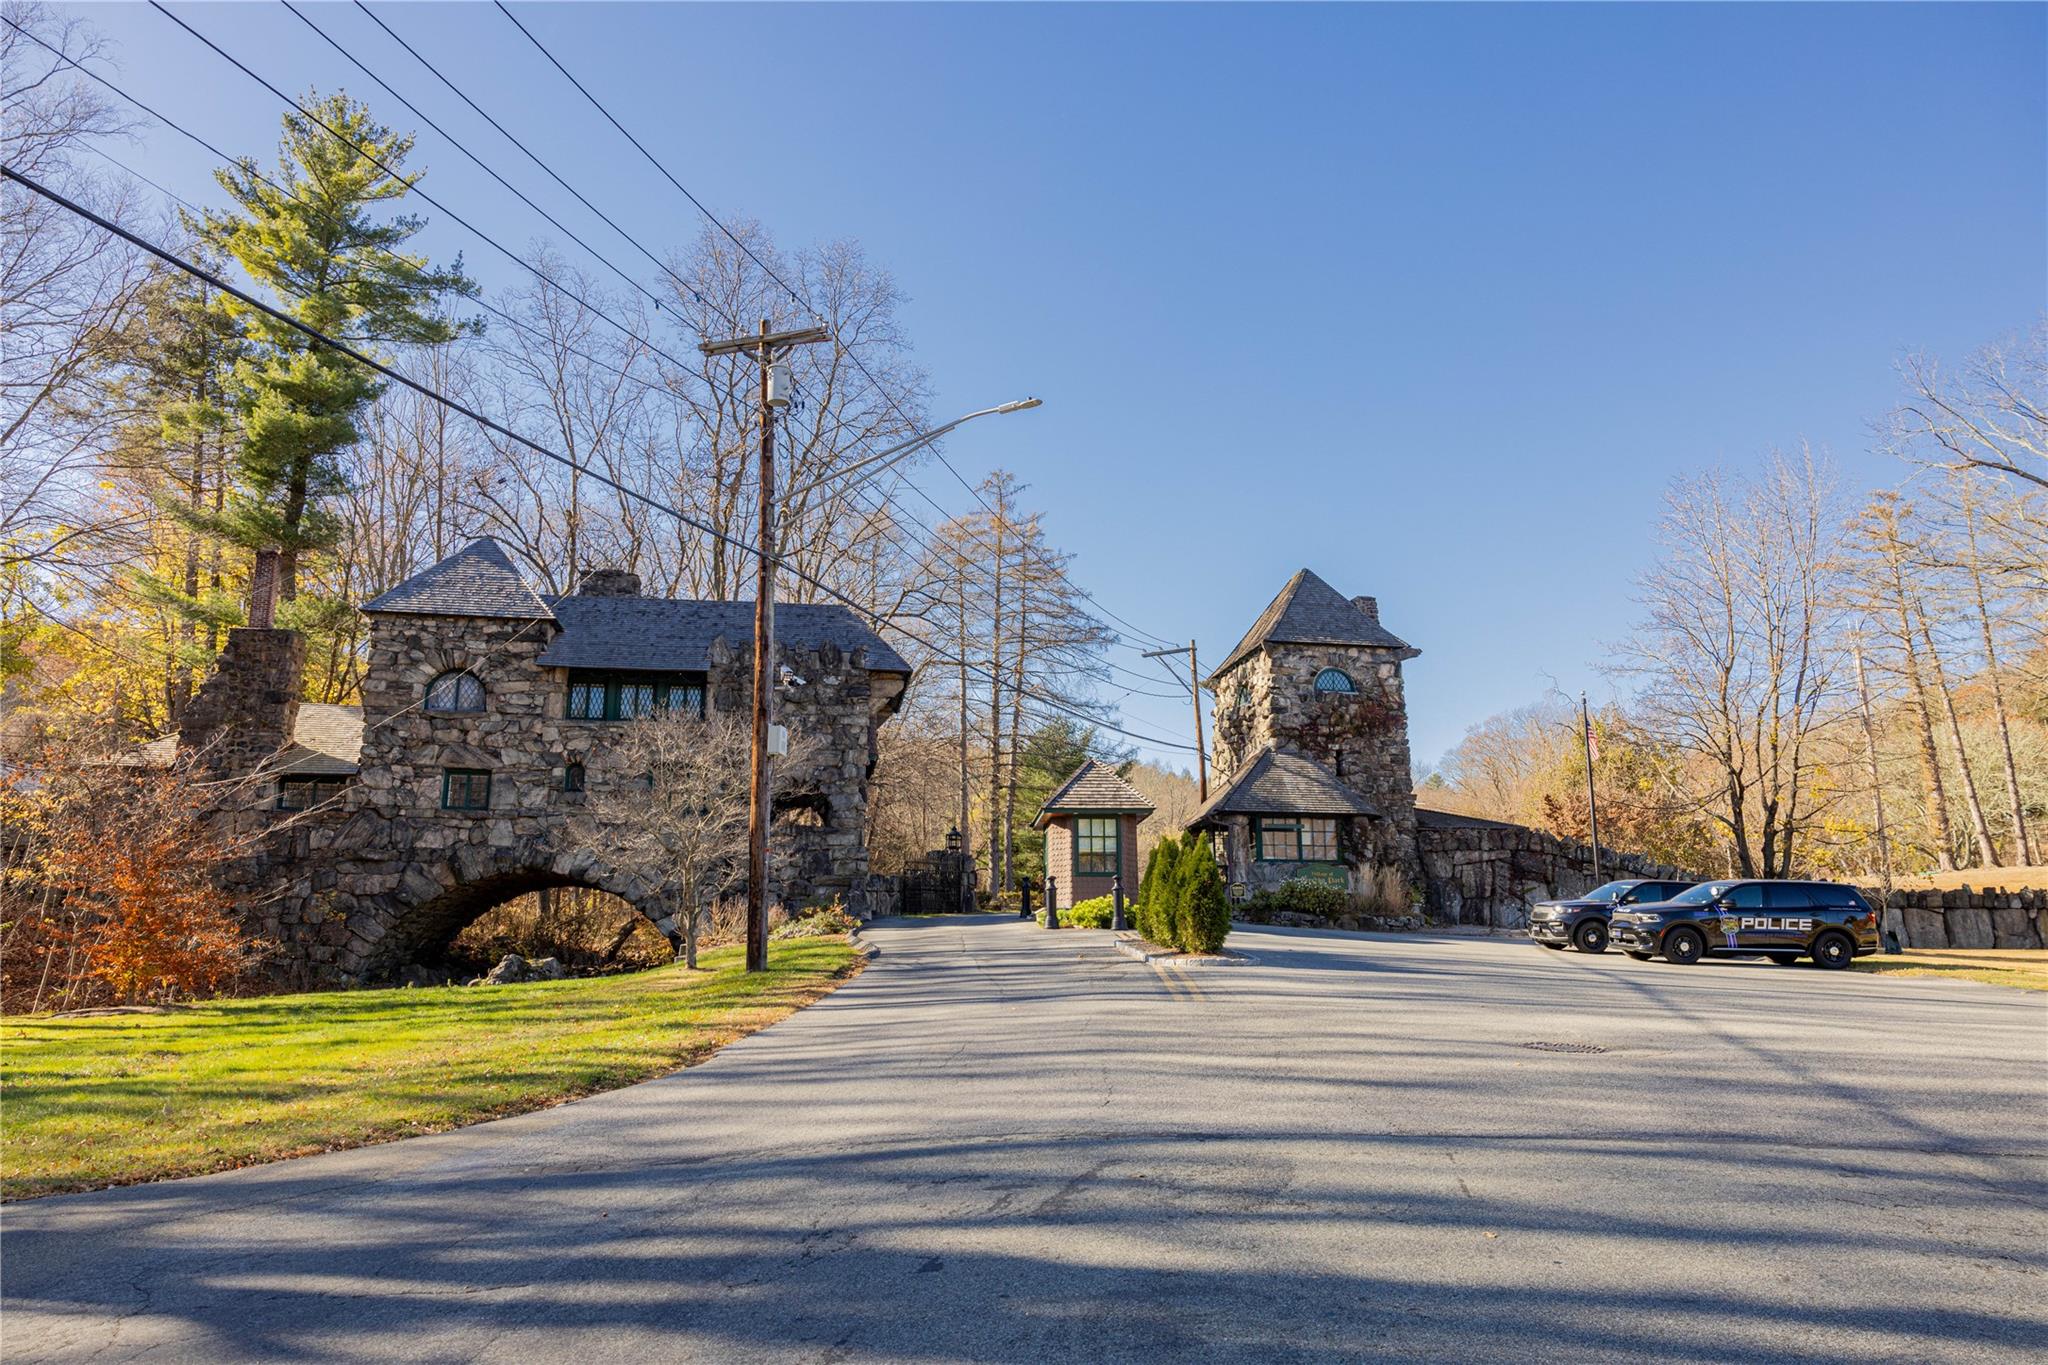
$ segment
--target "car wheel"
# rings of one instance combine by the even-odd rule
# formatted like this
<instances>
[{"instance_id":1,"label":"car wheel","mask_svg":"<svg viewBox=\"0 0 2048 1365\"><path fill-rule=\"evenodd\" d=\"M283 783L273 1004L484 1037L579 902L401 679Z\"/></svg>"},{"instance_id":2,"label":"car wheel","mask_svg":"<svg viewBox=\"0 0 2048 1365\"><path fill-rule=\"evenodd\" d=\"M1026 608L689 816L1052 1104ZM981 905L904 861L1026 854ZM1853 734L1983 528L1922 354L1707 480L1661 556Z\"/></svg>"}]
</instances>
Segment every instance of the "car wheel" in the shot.
<instances>
[{"instance_id":1,"label":"car wheel","mask_svg":"<svg viewBox=\"0 0 2048 1365\"><path fill-rule=\"evenodd\" d=\"M1704 957L1706 952L1706 941L1698 931L1687 928L1679 928L1670 932L1664 940L1663 950L1666 960L1675 965L1694 965Z\"/></svg>"},{"instance_id":2,"label":"car wheel","mask_svg":"<svg viewBox=\"0 0 2048 1365\"><path fill-rule=\"evenodd\" d=\"M1633 960L1641 962L1651 960L1653 954L1646 952L1635 950L1624 950L1626 956Z\"/></svg>"},{"instance_id":3,"label":"car wheel","mask_svg":"<svg viewBox=\"0 0 2048 1365\"><path fill-rule=\"evenodd\" d=\"M1538 946L1555 951L1564 951L1565 944L1554 943L1542 940L1536 940Z\"/></svg>"},{"instance_id":4,"label":"car wheel","mask_svg":"<svg viewBox=\"0 0 2048 1365\"><path fill-rule=\"evenodd\" d=\"M1827 969L1840 970L1850 966L1855 956L1853 943L1844 935L1837 933L1827 933L1818 937L1812 945L1812 958L1817 966Z\"/></svg>"},{"instance_id":5,"label":"car wheel","mask_svg":"<svg viewBox=\"0 0 2048 1365\"><path fill-rule=\"evenodd\" d=\"M1603 953L1608 946L1609 936L1607 926L1597 921L1589 921L1580 925L1573 935L1573 942L1578 951L1591 954Z\"/></svg>"}]
</instances>

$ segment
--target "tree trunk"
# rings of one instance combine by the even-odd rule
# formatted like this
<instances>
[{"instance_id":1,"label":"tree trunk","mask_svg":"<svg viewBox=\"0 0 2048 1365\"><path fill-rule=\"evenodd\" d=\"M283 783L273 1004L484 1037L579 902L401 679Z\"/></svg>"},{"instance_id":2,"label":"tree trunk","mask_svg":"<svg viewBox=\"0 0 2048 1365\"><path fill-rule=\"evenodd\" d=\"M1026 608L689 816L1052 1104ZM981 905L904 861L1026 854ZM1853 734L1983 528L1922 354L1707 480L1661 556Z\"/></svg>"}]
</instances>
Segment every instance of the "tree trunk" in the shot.
<instances>
[{"instance_id":1,"label":"tree trunk","mask_svg":"<svg viewBox=\"0 0 2048 1365\"><path fill-rule=\"evenodd\" d=\"M1952 830L1947 809L1945 784L1941 771L1934 738L1931 714L1926 700L1910 613L1902 587L1896 600L1903 653L1902 668L1911 696L1911 709L1916 723L1920 761L1927 812L1927 829L1940 870L1955 871Z\"/></svg>"},{"instance_id":2,"label":"tree trunk","mask_svg":"<svg viewBox=\"0 0 2048 1365\"><path fill-rule=\"evenodd\" d=\"M1992 843L1962 735L1952 692L1947 683L1944 670L1924 610L1919 613L1919 625L1936 688L1941 698L1959 767L1959 771L1979 853L1978 865L1990 867L2000 866L1997 850Z\"/></svg>"},{"instance_id":3,"label":"tree trunk","mask_svg":"<svg viewBox=\"0 0 2048 1365\"><path fill-rule=\"evenodd\" d=\"M990 518L993 544L990 628L991 632L989 717L990 786L987 818L990 895L1000 895L999 838L1000 798L1004 776L1002 765L1003 583L1006 550L1005 537L1008 503L1000 497Z\"/></svg>"},{"instance_id":4,"label":"tree trunk","mask_svg":"<svg viewBox=\"0 0 2048 1365\"><path fill-rule=\"evenodd\" d=\"M2017 866L2032 866L2035 862L2012 745L2010 725L2003 692L2001 671L1982 573L1982 559L1978 544L1974 498L1965 488L1964 503L1969 552L1968 564L1978 616L2009 803L2009 812L2013 822Z\"/></svg>"}]
</instances>

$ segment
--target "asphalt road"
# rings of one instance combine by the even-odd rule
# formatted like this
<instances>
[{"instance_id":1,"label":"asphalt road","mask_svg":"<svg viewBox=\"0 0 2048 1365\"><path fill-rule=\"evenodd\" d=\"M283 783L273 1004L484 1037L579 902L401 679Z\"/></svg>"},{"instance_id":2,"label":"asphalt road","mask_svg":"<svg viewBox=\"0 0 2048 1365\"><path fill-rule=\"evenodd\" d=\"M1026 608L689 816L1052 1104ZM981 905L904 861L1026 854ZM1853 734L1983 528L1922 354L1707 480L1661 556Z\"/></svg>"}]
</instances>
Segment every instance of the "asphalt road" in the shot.
<instances>
[{"instance_id":1,"label":"asphalt road","mask_svg":"<svg viewBox=\"0 0 2048 1365\"><path fill-rule=\"evenodd\" d=\"M2048 1344L2048 997L1964 982L1875 978L1739 962L1686 968L1559 954L1507 941L1240 931L1254 965L1170 970L1116 958L1097 934L960 919L887 922L870 931L879 955L864 975L821 1003L675 1077L456 1133L186 1181L10 1205L0 1215L0 1350L7 1360L818 1361L1331 1359L2040 1360Z\"/></svg>"}]
</instances>

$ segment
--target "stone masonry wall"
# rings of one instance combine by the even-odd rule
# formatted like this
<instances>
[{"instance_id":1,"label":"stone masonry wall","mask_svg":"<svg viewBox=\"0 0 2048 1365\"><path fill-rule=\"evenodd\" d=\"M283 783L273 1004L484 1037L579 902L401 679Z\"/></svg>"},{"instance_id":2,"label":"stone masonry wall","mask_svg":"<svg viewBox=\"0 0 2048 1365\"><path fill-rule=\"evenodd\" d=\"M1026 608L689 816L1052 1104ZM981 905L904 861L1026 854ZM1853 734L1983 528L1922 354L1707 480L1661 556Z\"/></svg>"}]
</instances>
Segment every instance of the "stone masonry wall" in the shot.
<instances>
[{"instance_id":1,"label":"stone masonry wall","mask_svg":"<svg viewBox=\"0 0 2048 1365\"><path fill-rule=\"evenodd\" d=\"M1417 830L1427 917L1431 923L1515 929L1527 926L1529 907L1536 902L1578 895L1607 880L1630 877L1695 880L1694 874L1602 847L1599 878L1593 875L1591 846L1532 829L1510 826L1444 826L1425 823Z\"/></svg>"},{"instance_id":2,"label":"stone masonry wall","mask_svg":"<svg viewBox=\"0 0 2048 1365\"><path fill-rule=\"evenodd\" d=\"M1875 888L1862 888L1870 904L1886 906L1883 918L1887 932L1897 932L1902 948L2038 948L2048 945L2048 890L1990 891L1964 888L1955 890L1893 891L1888 897Z\"/></svg>"},{"instance_id":3,"label":"stone masonry wall","mask_svg":"<svg viewBox=\"0 0 2048 1365\"><path fill-rule=\"evenodd\" d=\"M558 628L550 621L380 615L372 618L363 696L365 732L358 776L335 808L291 821L273 837L266 857L238 872L240 900L255 907L260 927L309 980L379 980L416 956L437 950L470 919L503 899L547 886L590 885L632 901L663 933L677 937L673 888L631 877L608 862L584 792L565 791L565 767L580 761L587 789L624 778L608 761L607 740L623 723L566 719L566 673L534 662ZM778 647L778 657L806 682L782 692L777 718L803 739L810 761L789 777L808 801L804 814L777 823L778 871L786 880L769 894L792 904L838 895L857 903L868 884L864 831L874 729L872 685L861 656L829 646L813 651ZM712 712L742 711L750 695L751 648L713 647L706 702ZM420 706L431 678L454 668L475 672L487 690L486 708L476 715L432 714ZM440 807L444 768L479 768L492 772L489 809L465 812Z\"/></svg>"}]
</instances>

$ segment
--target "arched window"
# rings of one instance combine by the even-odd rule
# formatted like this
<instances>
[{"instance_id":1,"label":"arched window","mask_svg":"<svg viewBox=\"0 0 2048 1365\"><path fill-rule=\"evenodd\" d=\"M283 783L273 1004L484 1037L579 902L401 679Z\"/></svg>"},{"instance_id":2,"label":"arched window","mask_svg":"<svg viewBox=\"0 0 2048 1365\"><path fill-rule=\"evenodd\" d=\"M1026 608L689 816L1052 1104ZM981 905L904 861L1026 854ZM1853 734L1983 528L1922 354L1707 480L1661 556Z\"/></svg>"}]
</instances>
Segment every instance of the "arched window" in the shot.
<instances>
[{"instance_id":1,"label":"arched window","mask_svg":"<svg viewBox=\"0 0 2048 1365\"><path fill-rule=\"evenodd\" d=\"M1314 679L1314 689L1317 693L1338 694L1355 694L1358 689L1350 676L1340 669L1332 667L1321 670Z\"/></svg>"},{"instance_id":2,"label":"arched window","mask_svg":"<svg viewBox=\"0 0 2048 1365\"><path fill-rule=\"evenodd\" d=\"M449 671L438 676L427 686L423 708L430 713L453 714L481 713L485 708L485 690L483 684L474 674L464 671Z\"/></svg>"}]
</instances>

